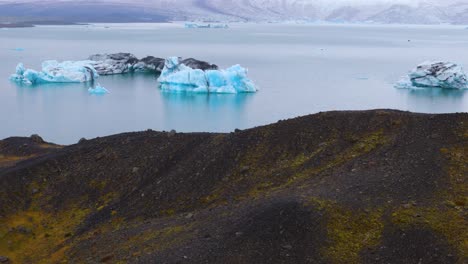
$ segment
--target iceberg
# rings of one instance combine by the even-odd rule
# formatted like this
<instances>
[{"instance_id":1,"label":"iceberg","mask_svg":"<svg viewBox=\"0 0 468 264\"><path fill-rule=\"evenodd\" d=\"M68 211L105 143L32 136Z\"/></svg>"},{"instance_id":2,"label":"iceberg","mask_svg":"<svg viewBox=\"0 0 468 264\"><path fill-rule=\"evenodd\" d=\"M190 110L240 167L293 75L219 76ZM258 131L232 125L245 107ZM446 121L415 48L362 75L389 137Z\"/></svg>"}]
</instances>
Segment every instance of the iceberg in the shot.
<instances>
[{"instance_id":1,"label":"iceberg","mask_svg":"<svg viewBox=\"0 0 468 264\"><path fill-rule=\"evenodd\" d=\"M15 74L9 76L11 80L17 83L30 85L34 84L47 83L87 82L92 81L102 75L111 75L138 72L143 72L154 73L160 76L165 64L165 59L151 56L148 56L140 60L131 53L116 53L114 54L97 54L89 56L87 60L77 61L65 61L60 63L54 60L46 61L42 63L42 71L37 71L30 69L25 69L22 63L18 64ZM207 62L198 60L192 58L188 58L181 61L186 65L193 69L208 70L217 70L218 66Z\"/></svg>"},{"instance_id":2,"label":"iceberg","mask_svg":"<svg viewBox=\"0 0 468 264\"><path fill-rule=\"evenodd\" d=\"M188 23L189 22L185 23L185 28L193 29L194 28L209 28L226 29L230 27L226 24L206 24Z\"/></svg>"},{"instance_id":3,"label":"iceberg","mask_svg":"<svg viewBox=\"0 0 468 264\"><path fill-rule=\"evenodd\" d=\"M426 61L417 66L416 68L409 72L408 76L405 77L395 85L398 88L433 88L456 89L468 89L468 78L462 67L454 63L437 61L434 62Z\"/></svg>"},{"instance_id":4,"label":"iceberg","mask_svg":"<svg viewBox=\"0 0 468 264\"><path fill-rule=\"evenodd\" d=\"M122 74L127 73L133 71L133 66L140 61L132 54L128 53L117 53L113 54L101 54L91 55L88 59L96 70L100 75L105 75Z\"/></svg>"},{"instance_id":5,"label":"iceberg","mask_svg":"<svg viewBox=\"0 0 468 264\"><path fill-rule=\"evenodd\" d=\"M237 93L256 92L257 89L253 82L247 77L247 70L239 65L233 66L225 70L209 69L208 70L194 69L186 65L177 57L171 57L166 59L164 68L158 80L160 88L164 91L175 92L213 93Z\"/></svg>"},{"instance_id":6,"label":"iceberg","mask_svg":"<svg viewBox=\"0 0 468 264\"><path fill-rule=\"evenodd\" d=\"M226 24L213 24L212 23L211 28L217 28L226 29L230 27Z\"/></svg>"},{"instance_id":7,"label":"iceberg","mask_svg":"<svg viewBox=\"0 0 468 264\"><path fill-rule=\"evenodd\" d=\"M108 90L99 84L94 88L90 87L88 90L89 94L102 95L110 93Z\"/></svg>"},{"instance_id":8,"label":"iceberg","mask_svg":"<svg viewBox=\"0 0 468 264\"><path fill-rule=\"evenodd\" d=\"M19 63L16 69L16 73L10 76L10 80L22 84L29 85L45 83L76 83L92 81L99 77L99 75L94 68L91 61L68 61L60 62L53 60L42 62L42 71L37 71L30 69L26 69L22 63Z\"/></svg>"},{"instance_id":9,"label":"iceberg","mask_svg":"<svg viewBox=\"0 0 468 264\"><path fill-rule=\"evenodd\" d=\"M163 58L159 58L152 56L148 56L138 61L137 63L132 66L134 72L150 72L161 73L161 72L164 67L164 60Z\"/></svg>"},{"instance_id":10,"label":"iceberg","mask_svg":"<svg viewBox=\"0 0 468 264\"><path fill-rule=\"evenodd\" d=\"M136 72L147 72L159 74L162 72L165 63L165 59L152 56L148 56L142 59L139 59L131 53L116 53L114 54L99 54L91 55L88 59L96 70L99 75L107 75L122 74ZM185 65L189 66L195 69L200 69L204 70L209 69L217 69L216 65L201 61L192 58L188 58L183 61Z\"/></svg>"}]
</instances>

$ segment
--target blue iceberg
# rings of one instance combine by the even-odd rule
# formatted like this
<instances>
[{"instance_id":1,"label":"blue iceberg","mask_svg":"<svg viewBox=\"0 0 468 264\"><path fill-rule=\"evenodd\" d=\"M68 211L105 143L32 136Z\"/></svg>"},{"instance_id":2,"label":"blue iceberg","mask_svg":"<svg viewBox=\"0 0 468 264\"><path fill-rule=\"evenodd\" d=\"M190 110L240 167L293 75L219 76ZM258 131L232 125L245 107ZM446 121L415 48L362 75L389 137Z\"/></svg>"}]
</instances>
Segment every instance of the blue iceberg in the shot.
<instances>
[{"instance_id":1,"label":"blue iceberg","mask_svg":"<svg viewBox=\"0 0 468 264\"><path fill-rule=\"evenodd\" d=\"M108 90L99 84L94 88L90 87L88 90L89 94L102 95L110 93Z\"/></svg>"},{"instance_id":2,"label":"blue iceberg","mask_svg":"<svg viewBox=\"0 0 468 264\"><path fill-rule=\"evenodd\" d=\"M395 85L396 88L433 88L456 89L468 89L468 77L461 66L451 62L435 61L426 61L417 66L416 68L409 72L410 73Z\"/></svg>"},{"instance_id":3,"label":"blue iceberg","mask_svg":"<svg viewBox=\"0 0 468 264\"><path fill-rule=\"evenodd\" d=\"M161 90L165 91L176 92L212 93L243 93L256 92L257 89L253 82L247 77L247 70L239 65L233 66L225 70L208 70L204 71L199 69L193 69L179 62L179 57L171 57L166 59L164 68L158 80Z\"/></svg>"},{"instance_id":4,"label":"blue iceberg","mask_svg":"<svg viewBox=\"0 0 468 264\"><path fill-rule=\"evenodd\" d=\"M93 65L93 61L68 61L60 62L53 60L42 62L42 71L37 71L30 69L25 69L24 65L21 62L16 68L16 73L10 76L10 80L11 80L17 83L29 85L45 83L76 83L92 81L99 77L99 76Z\"/></svg>"}]
</instances>

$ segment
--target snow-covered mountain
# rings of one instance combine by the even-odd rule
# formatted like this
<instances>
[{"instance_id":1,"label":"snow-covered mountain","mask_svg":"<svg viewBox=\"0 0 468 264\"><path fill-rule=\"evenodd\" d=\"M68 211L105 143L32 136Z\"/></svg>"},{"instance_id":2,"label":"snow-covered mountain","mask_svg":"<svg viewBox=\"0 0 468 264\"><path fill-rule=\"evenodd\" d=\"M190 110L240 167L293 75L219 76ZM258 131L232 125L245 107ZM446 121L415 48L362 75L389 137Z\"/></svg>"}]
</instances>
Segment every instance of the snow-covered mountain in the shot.
<instances>
[{"instance_id":1,"label":"snow-covered mountain","mask_svg":"<svg viewBox=\"0 0 468 264\"><path fill-rule=\"evenodd\" d=\"M81 17L90 20L102 14L101 18L112 20L120 18L124 21L132 20L137 21L151 21L160 19L177 20L208 20L271 21L304 19L310 20L357 22L394 23L427 24L449 23L462 24L468 24L468 0L132 0L68 0L50 1L28 0L0 0L0 16L15 16L19 15L38 16L48 16L58 18L76 19ZM95 14L96 15L82 14L87 12Z\"/></svg>"}]
</instances>

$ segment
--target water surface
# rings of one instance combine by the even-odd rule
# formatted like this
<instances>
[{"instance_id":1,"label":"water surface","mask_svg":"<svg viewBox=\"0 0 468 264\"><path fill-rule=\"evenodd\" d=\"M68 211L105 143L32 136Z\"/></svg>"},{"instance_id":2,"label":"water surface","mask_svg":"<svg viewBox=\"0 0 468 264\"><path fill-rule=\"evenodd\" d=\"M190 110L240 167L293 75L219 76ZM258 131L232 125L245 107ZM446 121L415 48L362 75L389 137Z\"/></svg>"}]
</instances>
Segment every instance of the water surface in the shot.
<instances>
[{"instance_id":1,"label":"water surface","mask_svg":"<svg viewBox=\"0 0 468 264\"><path fill-rule=\"evenodd\" d=\"M32 28L0 30L0 138L11 136L27 136L36 133L51 141L64 144L76 143L82 137L89 138L124 132L149 129L161 130L226 132L275 122L279 120L322 111L386 108L432 113L468 112L468 91L452 91L433 89L412 91L395 89L393 85L405 73L419 63L426 60L449 60L468 66L468 30L454 26L387 26L353 25L287 25L235 24L229 29L186 29L180 24L99 24L88 26L47 26ZM221 95L166 94L158 90L155 76L148 74L135 74L101 77L98 81L112 93L104 96L92 96L87 93L87 84L59 84L31 87L20 87L7 80L18 62L24 62L26 67L39 69L42 61L47 59L68 60L86 59L92 53L132 52L139 57L150 55L161 57L174 56L193 57L226 67L239 63L249 69L249 75L261 89L257 94Z\"/></svg>"}]
</instances>

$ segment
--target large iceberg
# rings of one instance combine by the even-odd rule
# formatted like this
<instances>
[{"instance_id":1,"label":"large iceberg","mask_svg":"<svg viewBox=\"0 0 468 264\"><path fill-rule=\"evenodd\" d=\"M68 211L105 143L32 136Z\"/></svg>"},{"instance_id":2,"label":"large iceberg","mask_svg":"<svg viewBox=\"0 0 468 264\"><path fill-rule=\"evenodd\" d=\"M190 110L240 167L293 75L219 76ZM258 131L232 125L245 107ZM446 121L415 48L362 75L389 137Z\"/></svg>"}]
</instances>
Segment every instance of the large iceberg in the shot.
<instances>
[{"instance_id":1,"label":"large iceberg","mask_svg":"<svg viewBox=\"0 0 468 264\"><path fill-rule=\"evenodd\" d=\"M166 59L149 56L142 59L139 59L131 53L116 53L114 54L100 54L92 55L87 59L92 62L93 67L95 68L99 75L107 75L122 74L132 72L150 72L160 74L164 68L165 60ZM211 69L217 69L217 66L209 63L191 58L183 60L184 64L194 69L200 69L204 70Z\"/></svg>"},{"instance_id":2,"label":"large iceberg","mask_svg":"<svg viewBox=\"0 0 468 264\"><path fill-rule=\"evenodd\" d=\"M396 84L396 88L436 88L459 89L468 89L468 79L462 67L454 63L437 61L435 62L427 61L419 65L409 73L409 74Z\"/></svg>"},{"instance_id":3,"label":"large iceberg","mask_svg":"<svg viewBox=\"0 0 468 264\"><path fill-rule=\"evenodd\" d=\"M60 62L53 60L42 62L42 71L37 71L30 69L25 69L24 65L21 62L16 68L16 73L10 76L10 80L15 81L15 82L28 85L46 83L75 83L92 81L100 76L98 74L92 65L92 61L68 61Z\"/></svg>"},{"instance_id":4,"label":"large iceberg","mask_svg":"<svg viewBox=\"0 0 468 264\"><path fill-rule=\"evenodd\" d=\"M140 60L132 54L128 53L117 53L113 54L98 54L90 56L87 60L79 61L68 61L60 62L53 60L43 62L42 67L42 71L37 71L30 69L26 69L22 63L18 64L15 74L11 75L10 79L15 82L29 85L45 83L55 83L84 82L93 81L101 75L107 75L122 74L134 72L148 72L160 75L164 69L165 63L165 59L149 56ZM198 69L202 71L219 69L217 65L191 58L187 58L180 62L192 69Z\"/></svg>"},{"instance_id":5,"label":"large iceberg","mask_svg":"<svg viewBox=\"0 0 468 264\"><path fill-rule=\"evenodd\" d=\"M194 69L181 62L178 57L171 57L166 59L164 68L158 80L160 87L163 91L180 92L211 93L232 93L255 92L258 90L257 89L252 81L247 76L247 70L239 65L233 66L225 70L208 70Z\"/></svg>"},{"instance_id":6,"label":"large iceberg","mask_svg":"<svg viewBox=\"0 0 468 264\"><path fill-rule=\"evenodd\" d=\"M46 61L42 64L42 71L37 71L30 69L25 69L22 63L18 64L15 74L11 75L10 79L15 82L29 85L33 84L48 83L85 82L92 81L102 75L107 75L122 74L134 72L148 72L160 75L165 65L165 59L150 56L140 59L129 53L116 53L114 54L99 54L91 55L87 60L77 61L65 61L60 63L54 60ZM182 60L182 63L194 69L207 70L214 70L219 69L217 65L191 58Z\"/></svg>"}]
</instances>

